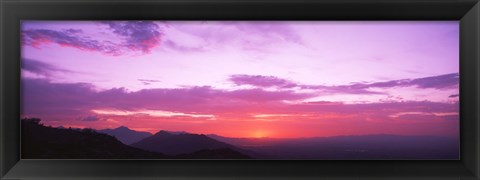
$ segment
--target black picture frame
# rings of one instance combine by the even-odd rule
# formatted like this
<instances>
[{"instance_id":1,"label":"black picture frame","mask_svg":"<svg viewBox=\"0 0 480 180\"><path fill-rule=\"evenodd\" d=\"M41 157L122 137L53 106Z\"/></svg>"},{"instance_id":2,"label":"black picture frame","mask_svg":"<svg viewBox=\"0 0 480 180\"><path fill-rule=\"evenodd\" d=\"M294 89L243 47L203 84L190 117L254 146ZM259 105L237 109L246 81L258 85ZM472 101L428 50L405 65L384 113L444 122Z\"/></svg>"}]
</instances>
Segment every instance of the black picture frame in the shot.
<instances>
[{"instance_id":1,"label":"black picture frame","mask_svg":"<svg viewBox=\"0 0 480 180\"><path fill-rule=\"evenodd\" d=\"M181 179L457 179L480 179L479 107L480 99L479 67L480 33L480 5L477 0L137 0L0 0L1 31L0 92L0 179L7 179L118 179L122 178L141 179L168 179L172 178ZM345 161L251 160L21 160L19 131L20 105L20 20L138 20L148 20L460 20L460 100L461 156L460 160L370 161Z\"/></svg>"}]
</instances>

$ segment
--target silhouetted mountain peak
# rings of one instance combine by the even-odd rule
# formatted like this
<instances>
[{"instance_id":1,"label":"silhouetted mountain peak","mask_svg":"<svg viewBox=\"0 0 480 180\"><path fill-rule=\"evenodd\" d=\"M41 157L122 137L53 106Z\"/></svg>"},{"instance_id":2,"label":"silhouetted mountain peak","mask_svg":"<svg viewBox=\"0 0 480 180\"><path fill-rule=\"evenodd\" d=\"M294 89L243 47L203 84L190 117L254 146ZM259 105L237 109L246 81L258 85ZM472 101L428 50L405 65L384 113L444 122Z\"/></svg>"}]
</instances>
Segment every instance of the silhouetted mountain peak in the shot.
<instances>
[{"instance_id":1,"label":"silhouetted mountain peak","mask_svg":"<svg viewBox=\"0 0 480 180\"><path fill-rule=\"evenodd\" d=\"M233 146L216 140L209 137L203 134L193 134L187 133L177 134L173 134L167 131L162 130L158 132L154 135L141 140L141 141L132 144L132 146L140 148L146 150L154 152L160 152L173 155L185 153L190 153L201 150L206 149L211 149L228 148Z\"/></svg>"},{"instance_id":2,"label":"silhouetted mountain peak","mask_svg":"<svg viewBox=\"0 0 480 180\"><path fill-rule=\"evenodd\" d=\"M136 131L129 128L125 126L120 126L114 129L109 129L97 130L97 132L99 132L107 134L115 137L123 143L128 145L139 141L144 138L148 137L152 135L151 133L147 132Z\"/></svg>"},{"instance_id":3,"label":"silhouetted mountain peak","mask_svg":"<svg viewBox=\"0 0 480 180\"><path fill-rule=\"evenodd\" d=\"M122 125L123 126L120 126L114 129L121 130L132 130L127 127Z\"/></svg>"},{"instance_id":4,"label":"silhouetted mountain peak","mask_svg":"<svg viewBox=\"0 0 480 180\"><path fill-rule=\"evenodd\" d=\"M193 134L185 131L184 131L166 131L172 134Z\"/></svg>"},{"instance_id":5,"label":"silhouetted mountain peak","mask_svg":"<svg viewBox=\"0 0 480 180\"><path fill-rule=\"evenodd\" d=\"M152 136L171 136L174 134L168 133L170 132L163 130L161 130L159 131Z\"/></svg>"},{"instance_id":6,"label":"silhouetted mountain peak","mask_svg":"<svg viewBox=\"0 0 480 180\"><path fill-rule=\"evenodd\" d=\"M154 134L169 134L173 135L188 134L193 134L185 131L173 131L161 130L156 133Z\"/></svg>"}]
</instances>

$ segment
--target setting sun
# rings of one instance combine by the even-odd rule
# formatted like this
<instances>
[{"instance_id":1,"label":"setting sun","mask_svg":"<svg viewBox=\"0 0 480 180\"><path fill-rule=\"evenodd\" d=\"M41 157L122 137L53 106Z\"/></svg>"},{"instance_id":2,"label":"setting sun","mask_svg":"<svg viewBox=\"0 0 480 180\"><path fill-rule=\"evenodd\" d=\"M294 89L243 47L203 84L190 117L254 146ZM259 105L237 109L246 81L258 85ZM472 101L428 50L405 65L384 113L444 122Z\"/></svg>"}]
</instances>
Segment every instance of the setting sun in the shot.
<instances>
[{"instance_id":1,"label":"setting sun","mask_svg":"<svg viewBox=\"0 0 480 180\"><path fill-rule=\"evenodd\" d=\"M258 138L263 138L267 137L268 133L264 132L266 131L260 130L256 130L258 131L254 131L251 136L251 137Z\"/></svg>"}]
</instances>

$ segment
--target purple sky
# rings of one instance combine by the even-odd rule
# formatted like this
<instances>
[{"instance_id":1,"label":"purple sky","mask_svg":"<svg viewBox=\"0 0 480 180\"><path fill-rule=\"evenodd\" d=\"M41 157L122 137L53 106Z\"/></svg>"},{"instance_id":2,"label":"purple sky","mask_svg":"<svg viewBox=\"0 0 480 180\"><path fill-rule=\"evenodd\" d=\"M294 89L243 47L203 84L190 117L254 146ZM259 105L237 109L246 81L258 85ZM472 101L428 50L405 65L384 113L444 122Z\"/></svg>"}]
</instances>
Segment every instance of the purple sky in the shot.
<instances>
[{"instance_id":1,"label":"purple sky","mask_svg":"<svg viewBox=\"0 0 480 180\"><path fill-rule=\"evenodd\" d=\"M159 21L130 22L116 21L22 21L22 47L24 91L24 115L41 117L49 124L96 128L115 127L121 125L154 132L160 129L226 134L232 136L258 136L311 136L380 133L453 135L458 131L459 26L457 21L324 21L254 22L232 21ZM408 117L414 122L426 123L410 131L408 122L387 121L401 117ZM239 133L230 133L210 128L212 123L218 127L227 127ZM382 117L386 122L371 124L372 116ZM315 134L315 128L334 129L347 126L346 130L326 130ZM373 107L378 111L366 116L366 107ZM331 120L326 125L323 119L339 116L341 120ZM302 106L306 104L315 104L313 109ZM347 117L356 119L346 122ZM420 129L431 126L432 130ZM314 120L302 121L307 117ZM269 119L276 122L265 123Z\"/></svg>"}]
</instances>

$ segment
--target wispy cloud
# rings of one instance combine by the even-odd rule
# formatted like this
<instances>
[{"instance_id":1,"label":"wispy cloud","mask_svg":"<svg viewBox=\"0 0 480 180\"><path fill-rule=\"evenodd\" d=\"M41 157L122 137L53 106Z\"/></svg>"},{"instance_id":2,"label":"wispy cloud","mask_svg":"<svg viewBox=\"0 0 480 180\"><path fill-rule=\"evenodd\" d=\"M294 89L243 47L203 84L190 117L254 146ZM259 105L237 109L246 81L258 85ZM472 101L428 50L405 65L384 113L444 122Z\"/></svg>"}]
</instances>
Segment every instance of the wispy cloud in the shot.
<instances>
[{"instance_id":1,"label":"wispy cloud","mask_svg":"<svg viewBox=\"0 0 480 180\"><path fill-rule=\"evenodd\" d=\"M62 46L74 48L85 51L89 51L100 52L104 54L117 56L121 54L120 48L116 44L107 41L101 42L88 37L85 37L77 34L83 32L80 30L76 30L72 29L60 31L45 29L31 29L22 31L22 41L24 44L32 46L38 48L45 44L54 43Z\"/></svg>"},{"instance_id":2,"label":"wispy cloud","mask_svg":"<svg viewBox=\"0 0 480 180\"><path fill-rule=\"evenodd\" d=\"M101 23L108 26L112 33L120 37L121 41L122 42L116 43L109 41L101 41L87 35L80 29L53 30L49 29L28 29L22 31L22 43L33 47L40 48L42 45L52 43L85 51L98 52L107 55L117 56L126 54L133 52L150 53L152 49L160 44L162 35L159 26L153 22L149 21L109 21Z\"/></svg>"},{"instance_id":3,"label":"wispy cloud","mask_svg":"<svg viewBox=\"0 0 480 180\"><path fill-rule=\"evenodd\" d=\"M60 68L59 68L56 66L42 62L36 60L30 59L22 59L22 70L23 70L36 74L45 76L49 76L53 74L52 73L58 72L71 73L72 71Z\"/></svg>"},{"instance_id":4,"label":"wispy cloud","mask_svg":"<svg viewBox=\"0 0 480 180\"><path fill-rule=\"evenodd\" d=\"M144 85L149 85L153 83L157 83L162 81L157 80L147 79L138 79L138 81L142 83Z\"/></svg>"},{"instance_id":5,"label":"wispy cloud","mask_svg":"<svg viewBox=\"0 0 480 180\"><path fill-rule=\"evenodd\" d=\"M454 95L450 95L449 98L454 98L459 97L459 94L452 94Z\"/></svg>"},{"instance_id":6,"label":"wispy cloud","mask_svg":"<svg viewBox=\"0 0 480 180\"><path fill-rule=\"evenodd\" d=\"M282 46L287 44L304 45L303 39L296 29L288 23L272 21L252 22L230 21L219 21L213 22L207 21L199 22L178 23L171 27L177 31L182 32L182 33L202 40L201 45L193 46L186 45L183 38L175 39L171 39L171 41L164 41L167 48L184 52L199 52L214 49L227 49L233 47L238 48L246 52L253 52L254 54L271 52L273 47L279 47L281 43Z\"/></svg>"},{"instance_id":7,"label":"wispy cloud","mask_svg":"<svg viewBox=\"0 0 480 180\"><path fill-rule=\"evenodd\" d=\"M180 43L171 40L167 40L162 43L162 45L165 47L173 50L176 51L184 53L193 52L203 52L207 50L202 46L189 46L183 45Z\"/></svg>"},{"instance_id":8,"label":"wispy cloud","mask_svg":"<svg viewBox=\"0 0 480 180\"><path fill-rule=\"evenodd\" d=\"M81 114L87 114L92 109L120 109L133 111L139 109L146 109L159 110L188 113L205 111L206 106L210 106L207 111L217 111L214 107L218 105L222 106L219 110L225 108L235 108L235 104L245 106L253 103L258 104L276 102L280 102L284 100L299 100L314 96L313 94L301 93L296 93L292 91L267 91L260 89L247 89L230 91L212 88L207 86L199 87L192 87L172 89L146 89L133 92L129 92L121 87L103 91L96 91L92 85L83 83L53 83L43 79L32 79L24 78L24 99L28 100L23 109L31 113L52 113L56 111L70 110L74 110Z\"/></svg>"},{"instance_id":9,"label":"wispy cloud","mask_svg":"<svg viewBox=\"0 0 480 180\"><path fill-rule=\"evenodd\" d=\"M108 25L111 30L116 34L124 38L123 46L135 51L140 51L144 53L149 53L152 49L160 44L162 34L158 25L151 21L108 21L101 23Z\"/></svg>"},{"instance_id":10,"label":"wispy cloud","mask_svg":"<svg viewBox=\"0 0 480 180\"><path fill-rule=\"evenodd\" d=\"M449 74L413 79L406 79L389 81L368 83L355 83L347 85L325 86L327 85L308 85L296 83L292 81L272 76L250 75L233 75L228 79L236 85L249 85L261 88L271 87L284 88L294 88L319 90L326 93L353 94L383 94L385 93L371 90L371 88L382 88L405 87L415 87L425 89L429 88L436 89L443 89L456 88L459 83L459 77L458 73L453 73Z\"/></svg>"},{"instance_id":11,"label":"wispy cloud","mask_svg":"<svg viewBox=\"0 0 480 180\"><path fill-rule=\"evenodd\" d=\"M96 121L105 120L105 118L100 117L97 115L93 115L89 116L81 117L80 120L85 121Z\"/></svg>"},{"instance_id":12,"label":"wispy cloud","mask_svg":"<svg viewBox=\"0 0 480 180\"><path fill-rule=\"evenodd\" d=\"M350 85L350 87L365 89L368 88L373 88L377 87L379 88L398 87L415 86L419 88L427 88L440 89L453 88L457 85L459 84L459 74L457 73L450 73L452 74L447 74L436 76L412 79L407 79L397 80L382 82L377 82L368 84L360 83Z\"/></svg>"},{"instance_id":13,"label":"wispy cloud","mask_svg":"<svg viewBox=\"0 0 480 180\"><path fill-rule=\"evenodd\" d=\"M181 117L202 118L207 118L211 120L215 120L215 116L214 115L204 114L190 114L178 112L165 111L159 110L143 110L129 111L111 110L93 109L92 112L99 114L106 115L127 116L141 116L164 117Z\"/></svg>"},{"instance_id":14,"label":"wispy cloud","mask_svg":"<svg viewBox=\"0 0 480 180\"><path fill-rule=\"evenodd\" d=\"M272 22L252 23L237 23L236 22L235 27L244 32L251 34L255 34L270 39L278 39L282 40L301 44L302 40L299 34L296 32L287 24L280 22L270 21Z\"/></svg>"},{"instance_id":15,"label":"wispy cloud","mask_svg":"<svg viewBox=\"0 0 480 180\"><path fill-rule=\"evenodd\" d=\"M260 87L277 87L288 88L295 87L298 85L294 83L287 80L272 76L251 75L233 75L228 79L237 85L250 85Z\"/></svg>"}]
</instances>

